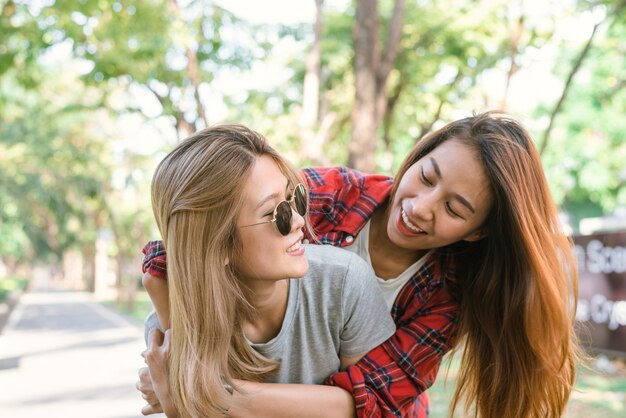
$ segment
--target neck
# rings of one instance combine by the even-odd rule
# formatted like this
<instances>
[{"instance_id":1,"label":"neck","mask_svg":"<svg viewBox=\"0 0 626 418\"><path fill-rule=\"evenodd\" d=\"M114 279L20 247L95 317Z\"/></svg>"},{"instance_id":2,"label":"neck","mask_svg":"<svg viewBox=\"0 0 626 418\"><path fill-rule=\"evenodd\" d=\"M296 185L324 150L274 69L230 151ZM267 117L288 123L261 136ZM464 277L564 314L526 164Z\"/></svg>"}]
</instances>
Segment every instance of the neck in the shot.
<instances>
[{"instance_id":1,"label":"neck","mask_svg":"<svg viewBox=\"0 0 626 418\"><path fill-rule=\"evenodd\" d=\"M372 265L378 277L385 278L392 278L396 277L410 266L428 251L403 248L391 241L387 232L387 227L389 219L389 214L386 206L380 206L372 216L370 224L369 247L370 257L372 260Z\"/></svg>"},{"instance_id":2,"label":"neck","mask_svg":"<svg viewBox=\"0 0 626 418\"><path fill-rule=\"evenodd\" d=\"M277 281L253 281L247 283L248 291L248 300L255 309L255 314L253 318L243 324L243 328L246 338L254 343L263 343L268 341L275 337L280 331L286 311L288 301L289 287L289 280L281 280Z\"/></svg>"}]
</instances>

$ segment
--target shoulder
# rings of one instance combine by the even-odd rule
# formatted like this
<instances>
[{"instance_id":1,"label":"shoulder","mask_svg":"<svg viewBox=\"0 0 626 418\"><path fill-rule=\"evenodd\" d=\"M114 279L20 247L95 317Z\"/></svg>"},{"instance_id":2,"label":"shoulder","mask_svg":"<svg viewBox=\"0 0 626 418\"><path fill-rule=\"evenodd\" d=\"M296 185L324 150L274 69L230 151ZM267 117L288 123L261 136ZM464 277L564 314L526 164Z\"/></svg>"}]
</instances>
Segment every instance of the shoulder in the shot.
<instances>
[{"instance_id":1,"label":"shoulder","mask_svg":"<svg viewBox=\"0 0 626 418\"><path fill-rule=\"evenodd\" d=\"M330 270L347 271L355 266L358 267L364 265L369 266L366 262L357 255L349 251L330 245L322 245L306 244L305 249L310 267L319 270Z\"/></svg>"},{"instance_id":2,"label":"shoulder","mask_svg":"<svg viewBox=\"0 0 626 418\"><path fill-rule=\"evenodd\" d=\"M318 235L322 238L322 242L338 245L343 241L342 237L324 236L331 232L341 231L353 235L357 234L375 210L387 200L393 186L393 179L383 175L367 174L345 167L331 167L327 168L310 168L302 170L309 189L309 211L313 227Z\"/></svg>"},{"instance_id":3,"label":"shoulder","mask_svg":"<svg viewBox=\"0 0 626 418\"><path fill-rule=\"evenodd\" d=\"M302 169L302 173L310 188L321 187L319 186L336 187L342 187L349 184L357 184L363 179L363 174L355 170L346 167L336 166L334 167L314 167Z\"/></svg>"},{"instance_id":4,"label":"shoulder","mask_svg":"<svg viewBox=\"0 0 626 418\"><path fill-rule=\"evenodd\" d=\"M391 185L393 180L391 177L378 174L366 174L351 168L339 166L334 167L315 167L302 169L301 172L307 183L309 189L314 190L318 188L322 188L339 190L348 187L355 187L363 191L381 184L386 184Z\"/></svg>"},{"instance_id":5,"label":"shoulder","mask_svg":"<svg viewBox=\"0 0 626 418\"><path fill-rule=\"evenodd\" d=\"M374 212L386 202L393 186L393 179L387 176L374 174L365 174L353 169L343 167L305 168L302 173L309 189L309 216L315 235L322 243L340 246L350 245L350 241L346 241L347 236L356 236L360 231Z\"/></svg>"},{"instance_id":6,"label":"shoulder","mask_svg":"<svg viewBox=\"0 0 626 418\"><path fill-rule=\"evenodd\" d=\"M309 264L309 276L315 276L314 280L321 282L328 280L332 281L335 285L346 286L354 286L357 284L361 284L365 281L370 281L375 282L375 274L371 266L359 256L352 252L330 245L306 245L306 251Z\"/></svg>"},{"instance_id":7,"label":"shoulder","mask_svg":"<svg viewBox=\"0 0 626 418\"><path fill-rule=\"evenodd\" d=\"M435 305L446 306L457 310L460 299L460 289L455 272L456 260L455 255L447 251L436 250L432 252L424 264L413 276L402 289L395 300L394 306L395 314L402 316L422 315L426 307Z\"/></svg>"}]
</instances>

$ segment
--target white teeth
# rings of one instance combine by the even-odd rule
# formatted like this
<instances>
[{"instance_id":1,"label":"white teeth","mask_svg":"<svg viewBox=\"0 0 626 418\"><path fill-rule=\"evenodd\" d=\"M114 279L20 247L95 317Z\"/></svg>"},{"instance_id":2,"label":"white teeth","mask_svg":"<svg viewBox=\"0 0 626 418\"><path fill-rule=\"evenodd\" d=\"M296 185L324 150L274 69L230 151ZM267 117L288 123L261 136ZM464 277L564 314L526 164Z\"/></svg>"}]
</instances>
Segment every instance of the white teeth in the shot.
<instances>
[{"instance_id":1,"label":"white teeth","mask_svg":"<svg viewBox=\"0 0 626 418\"><path fill-rule=\"evenodd\" d=\"M401 209L401 213L402 219L405 225L406 226L412 231L418 233L424 233L424 230L421 229L412 223L410 221L404 210L405 209Z\"/></svg>"},{"instance_id":2,"label":"white teeth","mask_svg":"<svg viewBox=\"0 0 626 418\"><path fill-rule=\"evenodd\" d=\"M299 241L295 243L287 249L287 252L292 252L298 250L301 246L302 245Z\"/></svg>"}]
</instances>

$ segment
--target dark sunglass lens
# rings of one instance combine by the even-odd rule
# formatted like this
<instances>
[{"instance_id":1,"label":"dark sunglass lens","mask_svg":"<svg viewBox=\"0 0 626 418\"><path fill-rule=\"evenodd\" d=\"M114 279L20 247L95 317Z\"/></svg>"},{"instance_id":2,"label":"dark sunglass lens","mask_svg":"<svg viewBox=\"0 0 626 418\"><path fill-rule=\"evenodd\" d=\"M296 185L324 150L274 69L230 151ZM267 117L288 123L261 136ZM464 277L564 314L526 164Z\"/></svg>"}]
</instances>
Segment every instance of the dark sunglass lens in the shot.
<instances>
[{"instance_id":1,"label":"dark sunglass lens","mask_svg":"<svg viewBox=\"0 0 626 418\"><path fill-rule=\"evenodd\" d=\"M282 235L286 236L290 233L291 229L292 215L292 211L291 207L288 202L282 200L276 208L276 219L275 223L279 231Z\"/></svg>"},{"instance_id":2,"label":"dark sunglass lens","mask_svg":"<svg viewBox=\"0 0 626 418\"><path fill-rule=\"evenodd\" d=\"M308 198L307 193L305 188L302 184L298 184L294 192L294 198L296 210L298 214L302 216L306 215L308 208Z\"/></svg>"}]
</instances>

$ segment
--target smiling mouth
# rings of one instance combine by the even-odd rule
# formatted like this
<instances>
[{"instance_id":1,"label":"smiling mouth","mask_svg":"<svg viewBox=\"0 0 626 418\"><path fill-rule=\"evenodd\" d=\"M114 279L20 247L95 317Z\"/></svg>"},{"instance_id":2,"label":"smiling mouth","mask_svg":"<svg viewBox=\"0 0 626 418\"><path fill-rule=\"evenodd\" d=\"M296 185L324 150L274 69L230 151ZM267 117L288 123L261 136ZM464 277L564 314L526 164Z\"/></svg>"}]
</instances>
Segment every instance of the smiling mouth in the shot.
<instances>
[{"instance_id":1,"label":"smiling mouth","mask_svg":"<svg viewBox=\"0 0 626 418\"><path fill-rule=\"evenodd\" d=\"M290 253L294 252L298 250L302 247L302 243L299 241L298 241L295 243L287 249L287 252Z\"/></svg>"},{"instance_id":2,"label":"smiling mouth","mask_svg":"<svg viewBox=\"0 0 626 418\"><path fill-rule=\"evenodd\" d=\"M415 233L425 233L425 231L414 224L410 221L406 213L402 207L401 209L401 216L404 226L405 226L411 231Z\"/></svg>"},{"instance_id":3,"label":"smiling mouth","mask_svg":"<svg viewBox=\"0 0 626 418\"><path fill-rule=\"evenodd\" d=\"M299 237L290 247L287 248L286 252L289 253L294 253L304 249L303 246L302 241L304 237L301 233Z\"/></svg>"}]
</instances>

